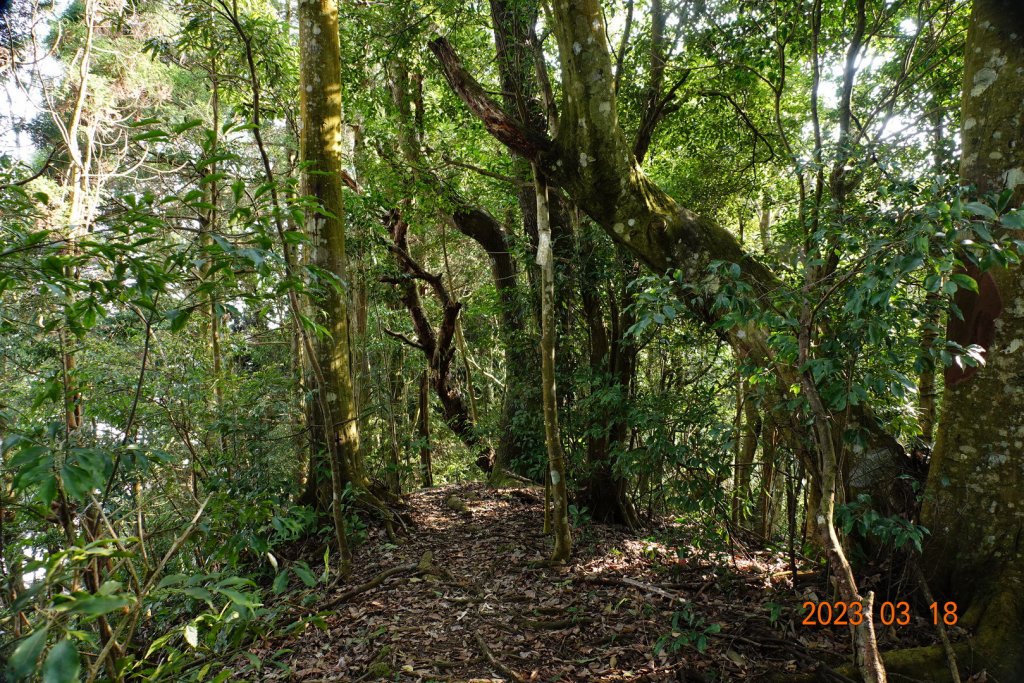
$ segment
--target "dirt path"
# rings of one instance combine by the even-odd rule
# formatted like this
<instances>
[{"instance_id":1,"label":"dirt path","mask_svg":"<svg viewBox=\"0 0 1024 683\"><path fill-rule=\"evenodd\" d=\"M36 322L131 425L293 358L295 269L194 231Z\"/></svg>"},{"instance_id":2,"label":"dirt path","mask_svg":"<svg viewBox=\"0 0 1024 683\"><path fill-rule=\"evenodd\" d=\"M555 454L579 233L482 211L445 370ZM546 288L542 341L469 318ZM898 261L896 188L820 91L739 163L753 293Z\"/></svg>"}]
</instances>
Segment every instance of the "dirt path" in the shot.
<instances>
[{"instance_id":1,"label":"dirt path","mask_svg":"<svg viewBox=\"0 0 1024 683\"><path fill-rule=\"evenodd\" d=\"M810 670L808 652L836 652L844 646L846 632L803 632L786 609L773 609L771 574L782 569L781 562L758 557L727 567L692 561L681 566L674 551L612 527L588 524L579 535L574 563L563 567L537 567L548 551L549 541L542 534L542 502L535 492L470 485L417 492L410 502L415 527L402 545L390 544L375 533L357 554L355 575L346 586L358 585L387 567L416 562L429 550L439 575L397 576L325 613L327 630L307 629L298 640L273 644L292 651L278 657L291 671L265 671L263 680L314 681L677 681L759 680L770 672ZM678 651L655 655L657 641L675 630ZM453 492L466 502L466 512L451 510L444 502ZM792 588L773 600L793 602Z\"/></svg>"}]
</instances>

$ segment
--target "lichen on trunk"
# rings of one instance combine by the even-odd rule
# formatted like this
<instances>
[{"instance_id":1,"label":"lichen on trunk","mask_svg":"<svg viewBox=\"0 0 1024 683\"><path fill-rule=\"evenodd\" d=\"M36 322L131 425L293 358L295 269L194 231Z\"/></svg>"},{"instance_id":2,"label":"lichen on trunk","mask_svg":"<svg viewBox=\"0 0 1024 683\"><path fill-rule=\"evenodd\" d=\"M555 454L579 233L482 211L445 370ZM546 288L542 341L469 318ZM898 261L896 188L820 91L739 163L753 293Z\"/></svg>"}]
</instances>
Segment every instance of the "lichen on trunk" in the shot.
<instances>
[{"instance_id":1,"label":"lichen on trunk","mask_svg":"<svg viewBox=\"0 0 1024 683\"><path fill-rule=\"evenodd\" d=\"M984 341L986 364L972 372L947 371L946 386L922 513L923 523L932 531L923 562L931 587L940 601L955 600L960 608L961 624L974 629L975 661L997 680L1024 680L1024 652L1019 643L1024 620L1024 548L1020 540L1024 531L1024 392L1019 385L1024 369L1024 278L1019 265L979 273L980 293L960 297L957 303L964 318L950 314L950 335L959 340ZM983 193L1013 190L1012 207L1019 207L1024 196L1024 124L1019 107L1024 98L1024 6L1014 0L975 0L970 18L963 88L961 179Z\"/></svg>"}]
</instances>

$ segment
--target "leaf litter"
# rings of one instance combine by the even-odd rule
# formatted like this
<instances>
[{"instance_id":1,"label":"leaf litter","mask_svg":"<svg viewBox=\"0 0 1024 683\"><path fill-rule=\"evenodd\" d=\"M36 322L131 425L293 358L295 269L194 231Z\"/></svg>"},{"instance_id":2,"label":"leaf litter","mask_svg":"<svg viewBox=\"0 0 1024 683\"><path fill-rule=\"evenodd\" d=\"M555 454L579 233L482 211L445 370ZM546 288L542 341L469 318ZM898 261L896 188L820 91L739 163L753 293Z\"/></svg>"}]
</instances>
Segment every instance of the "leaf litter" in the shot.
<instances>
[{"instance_id":1,"label":"leaf litter","mask_svg":"<svg viewBox=\"0 0 1024 683\"><path fill-rule=\"evenodd\" d=\"M490 488L482 484L461 484L417 491L408 496L412 526L397 546L379 529L370 529L368 541L358 549L353 576L308 608L312 614L391 567L432 563L432 570L399 573L321 613L323 625L252 648L250 652L277 665L264 665L259 681L377 681L478 683L523 682L757 681L787 673L824 672L850 661L849 633L845 627L815 628L802 625L801 602L829 597L822 572L800 571L796 589L782 553L764 552L701 554L642 539L625 528L589 523L576 531L573 561L557 567L546 563L551 541L542 534L543 490L526 488ZM883 648L931 643L931 629L917 617L912 626L897 630L878 627ZM465 504L465 511L455 510L449 500L454 495Z\"/></svg>"}]
</instances>

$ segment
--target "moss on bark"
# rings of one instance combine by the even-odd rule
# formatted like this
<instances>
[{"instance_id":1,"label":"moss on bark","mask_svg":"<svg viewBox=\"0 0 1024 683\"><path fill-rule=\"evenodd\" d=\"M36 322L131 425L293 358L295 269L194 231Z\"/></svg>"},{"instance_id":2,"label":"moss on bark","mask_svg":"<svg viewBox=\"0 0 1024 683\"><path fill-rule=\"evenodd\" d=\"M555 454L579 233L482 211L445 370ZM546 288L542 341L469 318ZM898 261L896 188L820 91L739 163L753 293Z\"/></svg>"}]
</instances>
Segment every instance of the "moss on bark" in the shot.
<instances>
[{"instance_id":1,"label":"moss on bark","mask_svg":"<svg viewBox=\"0 0 1024 683\"><path fill-rule=\"evenodd\" d=\"M989 270L981 294L958 301L965 318L977 328L985 325L986 364L975 372L949 375L921 517L932 533L924 556L929 582L940 601L957 601L963 625L975 630L973 659L997 680L1024 680L1024 648L1020 647L1024 601L1019 597L1024 587L1024 388L1021 384L1024 368L1024 280L1019 266ZM980 193L1014 190L1013 206L1018 206L1024 193L1024 125L1019 108L1024 96L1024 6L1012 0L975 0L969 26L963 90L963 138L961 177L965 183L975 185ZM951 330L972 339L980 329Z\"/></svg>"}]
</instances>

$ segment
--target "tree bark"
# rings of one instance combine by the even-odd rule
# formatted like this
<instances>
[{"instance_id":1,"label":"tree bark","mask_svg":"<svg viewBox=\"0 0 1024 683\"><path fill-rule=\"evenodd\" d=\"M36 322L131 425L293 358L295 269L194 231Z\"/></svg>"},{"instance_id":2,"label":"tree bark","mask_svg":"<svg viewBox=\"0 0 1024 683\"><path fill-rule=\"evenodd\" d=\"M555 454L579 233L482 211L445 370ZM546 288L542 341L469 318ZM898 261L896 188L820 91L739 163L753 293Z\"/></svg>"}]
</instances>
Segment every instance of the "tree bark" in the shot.
<instances>
[{"instance_id":1,"label":"tree bark","mask_svg":"<svg viewBox=\"0 0 1024 683\"><path fill-rule=\"evenodd\" d=\"M506 346L507 363L506 396L500 427L502 436L496 455L496 463L512 463L515 456L526 464L535 462L543 443L543 403L537 379L540 375L536 336L528 332L526 323L531 321L531 310L539 301L539 285L536 269L527 264L525 268L530 293L516 289L514 300L502 295L502 318L508 328ZM542 58L535 43L535 29L540 3L535 0L490 0L497 66L501 84L503 106L527 126L544 131L549 125L540 96L537 62ZM521 181L516 193L522 224L522 233L534 251L538 241L536 194L532 185L532 169L528 159L516 156L513 163L513 177ZM506 240L506 250L512 246L511 240ZM562 215L556 206L555 215ZM527 473L520 467L518 474Z\"/></svg>"},{"instance_id":2,"label":"tree bark","mask_svg":"<svg viewBox=\"0 0 1024 683\"><path fill-rule=\"evenodd\" d=\"M421 483L422 487L433 487L432 462L432 446L430 440L430 426L429 403L430 385L429 370L424 370L421 377L418 395L419 407L417 425L417 434L419 441Z\"/></svg>"},{"instance_id":3,"label":"tree bark","mask_svg":"<svg viewBox=\"0 0 1024 683\"><path fill-rule=\"evenodd\" d=\"M587 430L587 473L579 494L579 503L587 507L592 518L601 522L621 524L634 528L639 527L639 519L628 494L628 482L616 468L614 451L625 451L628 428L625 418L636 366L636 348L629 340L624 338L625 332L632 324L632 314L628 312L631 301L627 290L620 306L614 301L615 293L609 288L608 299L612 317L612 333L609 337L598 287L604 275L596 272L585 254L591 252L592 245L583 226L581 230L579 257L583 262L580 292L583 312L589 333L591 383L594 390L609 390L617 387L620 392L620 402L606 410L593 410Z\"/></svg>"},{"instance_id":4,"label":"tree bark","mask_svg":"<svg viewBox=\"0 0 1024 683\"><path fill-rule=\"evenodd\" d=\"M492 483L500 482L502 470L509 469L525 475L513 465L519 457L530 463L530 454L541 450L543 442L543 425L542 402L537 378L540 372L536 350L537 339L530 324L529 301L519 282L518 270L513 254L512 240L498 221L488 213L478 208L465 207L452 213L453 224L461 233L474 240L486 250L491 263L491 271L499 299L499 329L505 356L505 391L499 423L499 439L495 452L492 476Z\"/></svg>"},{"instance_id":5,"label":"tree bark","mask_svg":"<svg viewBox=\"0 0 1024 683\"><path fill-rule=\"evenodd\" d=\"M400 438L401 428L399 424L399 416L404 414L404 395L405 381L403 376L404 356L404 348L397 345L390 355L388 367L388 381L389 385L387 394L388 406L388 416L389 458L386 478L388 489L394 495L401 495L401 458L402 450Z\"/></svg>"},{"instance_id":6,"label":"tree bark","mask_svg":"<svg viewBox=\"0 0 1024 683\"><path fill-rule=\"evenodd\" d=\"M572 539L568 515L568 504L565 460L559 432L555 361L556 338L555 325L555 314L554 269L547 199L548 189L538 172L535 176L537 199L538 246L537 263L541 268L542 318L541 351L545 432L548 458L548 468L552 507L553 528L555 539L551 560L565 563L571 555Z\"/></svg>"},{"instance_id":7,"label":"tree bark","mask_svg":"<svg viewBox=\"0 0 1024 683\"><path fill-rule=\"evenodd\" d=\"M758 500L759 534L762 542L766 544L771 541L780 492L778 484L780 480L777 453L777 438L776 429L769 415L762 421L762 453L761 460L762 466Z\"/></svg>"},{"instance_id":8,"label":"tree bark","mask_svg":"<svg viewBox=\"0 0 1024 683\"><path fill-rule=\"evenodd\" d=\"M388 332L393 336L421 351L427 361L429 380L439 400L443 420L468 449L477 453L477 464L488 472L494 463L494 451L490 444L479 434L463 392L452 381L451 366L455 350L454 345L457 321L462 306L453 299L440 276L426 271L410 254L408 244L408 225L397 210L391 212L387 219L392 241L389 247L402 274L399 278L382 278L382 280L399 286L401 299L412 319L416 340L411 340L400 334ZM442 319L436 330L428 318L420 300L418 282L422 282L431 288L441 306Z\"/></svg>"},{"instance_id":9,"label":"tree bark","mask_svg":"<svg viewBox=\"0 0 1024 683\"><path fill-rule=\"evenodd\" d=\"M317 377L322 430L315 433L327 443L313 443L314 452L328 453L331 474L332 518L339 550L342 574L347 573L351 565L351 554L346 537L341 498L347 483L361 484L362 476L349 343L347 296L343 284L346 280L344 209L341 179L343 175L342 86L340 70L340 40L336 0L307 0L298 4L299 42L300 47L301 157L307 165L303 180L303 192L316 198L328 216L307 210L306 225L312 236L315 264L338 281L324 284L318 312L329 336L318 340L315 350L321 376Z\"/></svg>"},{"instance_id":10,"label":"tree bark","mask_svg":"<svg viewBox=\"0 0 1024 683\"><path fill-rule=\"evenodd\" d=\"M945 392L922 513L923 523L932 531L923 563L931 587L940 600L956 600L962 624L975 630L975 670L984 667L993 680L1024 680L1024 651L1019 644L1024 622L1024 481L1024 398L1019 379L1024 372L1024 353L1019 349L1024 338L1024 273L1018 265L973 274L980 286L979 295L961 289L956 301L964 320L950 314L948 337L963 343L980 343L985 349L986 365L966 373L947 368ZM975 0L969 23L963 88L961 180L977 187L979 193L1012 191L1011 207L1020 207L1024 195L1024 122L1019 113L1024 96L1024 6L1014 0Z\"/></svg>"},{"instance_id":11,"label":"tree bark","mask_svg":"<svg viewBox=\"0 0 1024 683\"><path fill-rule=\"evenodd\" d=\"M732 509L734 525L743 526L748 520L748 515L744 512L745 504L752 498L751 484L753 464L762 430L762 423L760 415L753 401L752 393L748 384L744 380L742 400L743 423L735 469L735 484L733 492L733 504Z\"/></svg>"}]
</instances>

